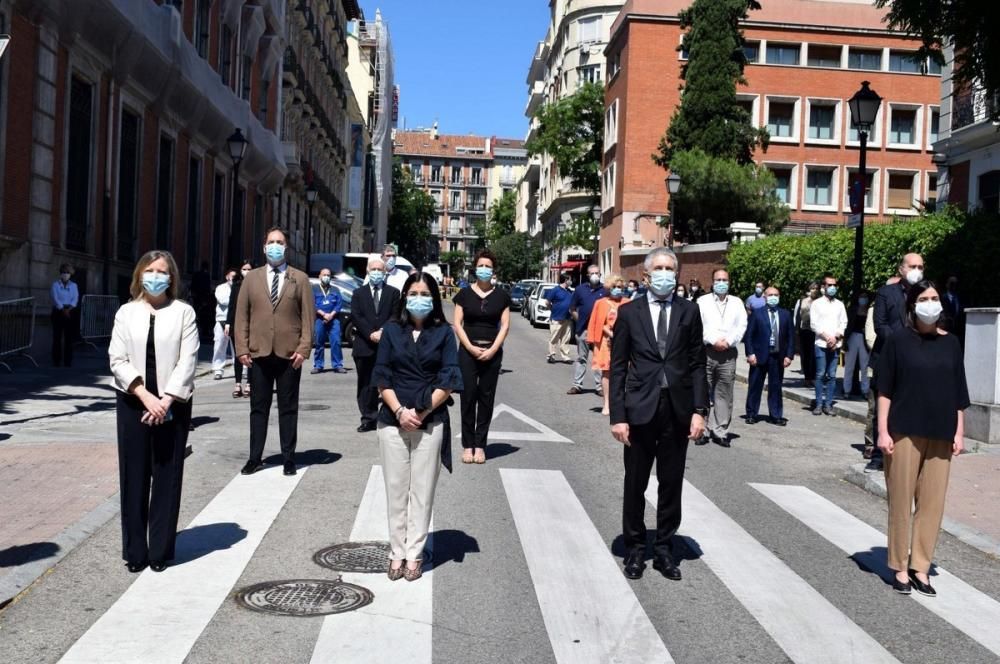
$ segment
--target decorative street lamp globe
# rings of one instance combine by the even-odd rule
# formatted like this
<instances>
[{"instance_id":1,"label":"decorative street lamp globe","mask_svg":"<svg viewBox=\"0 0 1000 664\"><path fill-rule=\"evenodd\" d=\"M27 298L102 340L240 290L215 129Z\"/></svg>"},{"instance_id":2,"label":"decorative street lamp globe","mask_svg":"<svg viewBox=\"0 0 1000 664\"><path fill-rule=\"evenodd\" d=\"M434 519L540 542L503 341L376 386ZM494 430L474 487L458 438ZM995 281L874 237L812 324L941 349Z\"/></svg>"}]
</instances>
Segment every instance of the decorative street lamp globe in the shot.
<instances>
[{"instance_id":1,"label":"decorative street lamp globe","mask_svg":"<svg viewBox=\"0 0 1000 664\"><path fill-rule=\"evenodd\" d=\"M310 183L306 189L306 199L310 206L316 202L318 194L318 191L315 186L314 183Z\"/></svg>"},{"instance_id":2,"label":"decorative street lamp globe","mask_svg":"<svg viewBox=\"0 0 1000 664\"><path fill-rule=\"evenodd\" d=\"M853 124L861 131L867 132L874 125L882 99L878 94L869 87L869 81L863 81L860 88L848 102Z\"/></svg>"},{"instance_id":3,"label":"decorative street lamp globe","mask_svg":"<svg viewBox=\"0 0 1000 664\"><path fill-rule=\"evenodd\" d=\"M243 159L247 150L248 142L239 128L236 128L233 134L227 140L229 154L234 165L238 165Z\"/></svg>"},{"instance_id":4,"label":"decorative street lamp globe","mask_svg":"<svg viewBox=\"0 0 1000 664\"><path fill-rule=\"evenodd\" d=\"M678 193L681 183L681 177L677 174L673 172L665 179L666 186L669 193L669 221L667 241L668 247L673 248L674 232L674 219L675 211L674 196Z\"/></svg>"},{"instance_id":5,"label":"decorative street lamp globe","mask_svg":"<svg viewBox=\"0 0 1000 664\"><path fill-rule=\"evenodd\" d=\"M678 193L681 182L680 176L675 173L671 173L665 180L668 191L672 196Z\"/></svg>"}]
</instances>

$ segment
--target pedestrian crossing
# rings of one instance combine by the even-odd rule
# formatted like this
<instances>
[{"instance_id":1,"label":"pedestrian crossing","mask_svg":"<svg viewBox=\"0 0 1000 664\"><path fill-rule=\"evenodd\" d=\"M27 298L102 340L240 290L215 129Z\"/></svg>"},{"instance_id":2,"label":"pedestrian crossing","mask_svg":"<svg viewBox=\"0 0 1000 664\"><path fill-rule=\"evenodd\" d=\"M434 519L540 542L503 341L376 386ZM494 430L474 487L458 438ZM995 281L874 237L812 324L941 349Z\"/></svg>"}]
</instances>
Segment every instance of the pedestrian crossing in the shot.
<instances>
[{"instance_id":1,"label":"pedestrian crossing","mask_svg":"<svg viewBox=\"0 0 1000 664\"><path fill-rule=\"evenodd\" d=\"M669 623L674 618L648 614L639 588L678 589L650 571L641 582L628 582L621 573L621 565L564 474L557 470L501 468L498 476L513 519L513 530L525 560L524 582L531 584L554 660L559 664L674 663ZM186 659L206 628L238 586L262 580L240 579L272 526L306 472L285 478L276 467L248 476L237 476L221 490L184 530L204 536L179 538L178 563L159 575L146 570L72 646L60 661L68 663L141 662L179 664ZM704 564L713 580L743 607L793 663L812 664L851 662L893 663L901 660L788 565L796 551L771 551L695 486L686 481L683 496L684 521L679 534L696 542L701 556L684 567ZM435 620L433 560L418 583L390 582L384 574L344 574L343 580L369 588L374 602L355 611L318 619L311 659L314 664L337 662L383 662L425 664L433 661ZM885 579L884 534L804 486L749 484L770 501L776 515L790 515L810 529L818 544L844 551ZM1000 602L939 567L933 581L940 594L934 600L913 595L918 604L987 650L1000 656ZM350 535L352 541L387 540L385 488L381 466L371 467ZM210 532L221 525L236 527L241 535L221 549ZM511 661L550 661L546 653L519 653ZM645 496L655 505L657 484L653 476ZM870 592L891 592L876 583Z\"/></svg>"}]
</instances>

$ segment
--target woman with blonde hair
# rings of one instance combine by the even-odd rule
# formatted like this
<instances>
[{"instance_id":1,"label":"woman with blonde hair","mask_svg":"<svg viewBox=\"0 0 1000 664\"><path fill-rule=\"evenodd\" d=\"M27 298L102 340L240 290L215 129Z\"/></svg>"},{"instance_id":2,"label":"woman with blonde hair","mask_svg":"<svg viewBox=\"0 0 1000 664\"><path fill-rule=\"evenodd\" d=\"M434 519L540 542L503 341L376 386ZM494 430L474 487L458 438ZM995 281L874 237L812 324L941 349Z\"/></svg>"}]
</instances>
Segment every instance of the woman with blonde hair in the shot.
<instances>
[{"instance_id":1,"label":"woman with blonde hair","mask_svg":"<svg viewBox=\"0 0 1000 664\"><path fill-rule=\"evenodd\" d=\"M192 307L177 299L180 278L176 263L170 252L154 250L142 256L134 269L130 290L132 300L117 310L109 349L110 365L117 393L117 425L123 553L129 572L140 572L147 566L159 573L173 559L182 483L184 458L191 417L191 403L199 344L196 316Z\"/></svg>"},{"instance_id":2,"label":"woman with blonde hair","mask_svg":"<svg viewBox=\"0 0 1000 664\"><path fill-rule=\"evenodd\" d=\"M612 275L604 281L610 296L601 299L596 302L588 325L587 338L592 349L592 369L602 371L602 389L604 401L602 415L610 415L609 404L610 351L614 325L617 318L617 311L620 305L630 300L624 299L625 287L625 281L620 275Z\"/></svg>"}]
</instances>

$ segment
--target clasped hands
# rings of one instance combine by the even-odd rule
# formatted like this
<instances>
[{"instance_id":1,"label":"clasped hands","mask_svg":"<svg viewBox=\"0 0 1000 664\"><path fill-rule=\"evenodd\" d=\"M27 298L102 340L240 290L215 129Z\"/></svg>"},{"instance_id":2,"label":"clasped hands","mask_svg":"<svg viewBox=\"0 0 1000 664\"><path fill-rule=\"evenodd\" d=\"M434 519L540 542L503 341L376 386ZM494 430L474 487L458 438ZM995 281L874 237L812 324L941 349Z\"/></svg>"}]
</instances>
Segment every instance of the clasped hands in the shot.
<instances>
[{"instance_id":1,"label":"clasped hands","mask_svg":"<svg viewBox=\"0 0 1000 664\"><path fill-rule=\"evenodd\" d=\"M406 431L415 431L423 424L423 416L415 408L403 408L398 411L397 418L402 429Z\"/></svg>"},{"instance_id":2,"label":"clasped hands","mask_svg":"<svg viewBox=\"0 0 1000 664\"><path fill-rule=\"evenodd\" d=\"M705 424L704 417L696 413L692 415L690 425L688 437L689 440L697 440L701 438L705 430ZM617 441L622 443L627 446L631 446L630 433L630 427L628 423L620 423L612 425L611 430L613 436Z\"/></svg>"},{"instance_id":3,"label":"clasped hands","mask_svg":"<svg viewBox=\"0 0 1000 664\"><path fill-rule=\"evenodd\" d=\"M172 396L157 397L150 392L144 391L140 399L146 409L140 420L143 424L151 426L161 425L166 420L169 410L174 400Z\"/></svg>"}]
</instances>

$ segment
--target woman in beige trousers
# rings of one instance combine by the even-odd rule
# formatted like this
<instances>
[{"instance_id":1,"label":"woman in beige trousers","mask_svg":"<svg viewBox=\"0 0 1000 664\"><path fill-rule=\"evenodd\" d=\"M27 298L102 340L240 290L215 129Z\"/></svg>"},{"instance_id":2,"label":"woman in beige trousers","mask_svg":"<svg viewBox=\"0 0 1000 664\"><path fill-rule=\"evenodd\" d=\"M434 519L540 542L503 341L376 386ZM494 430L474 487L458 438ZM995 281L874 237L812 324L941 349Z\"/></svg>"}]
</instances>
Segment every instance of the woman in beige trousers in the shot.
<instances>
[{"instance_id":1,"label":"woman in beige trousers","mask_svg":"<svg viewBox=\"0 0 1000 664\"><path fill-rule=\"evenodd\" d=\"M939 294L933 283L922 281L909 287L906 300L908 325L889 337L880 355L877 374L878 410L878 446L883 451L889 506L888 565L895 573L893 588L902 595L914 591L930 597L937 596L928 576L942 521L951 459L963 451L964 411L970 404L964 369L963 353L957 337L940 329L942 310Z\"/></svg>"}]
</instances>

